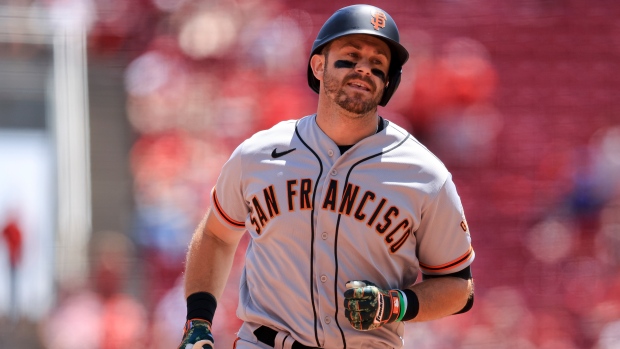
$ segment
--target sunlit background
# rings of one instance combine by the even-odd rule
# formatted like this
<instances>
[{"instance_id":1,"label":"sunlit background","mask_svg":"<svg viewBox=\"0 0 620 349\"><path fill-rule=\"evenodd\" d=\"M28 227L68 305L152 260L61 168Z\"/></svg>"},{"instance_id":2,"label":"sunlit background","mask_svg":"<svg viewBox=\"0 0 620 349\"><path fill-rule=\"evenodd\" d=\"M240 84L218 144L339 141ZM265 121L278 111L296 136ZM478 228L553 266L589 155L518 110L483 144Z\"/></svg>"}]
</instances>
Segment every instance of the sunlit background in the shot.
<instances>
[{"instance_id":1,"label":"sunlit background","mask_svg":"<svg viewBox=\"0 0 620 349\"><path fill-rule=\"evenodd\" d=\"M337 9L353 3L344 1L228 0L5 0L0 1L0 348L46 349L176 348L182 335L185 307L181 284L185 249L196 224L211 204L209 194L223 164L242 139L281 120L295 119L315 112L317 97L306 84L306 68L310 47L322 23ZM442 159L453 175L465 208L477 257L472 267L476 283L475 308L468 313L433 322L406 325L405 348L424 349L620 349L620 20L620 2L613 0L386 0L372 3L389 12L399 25L402 42L411 52L399 90L380 114L408 129ZM220 300L214 326L217 347L231 349L239 323L235 313L244 239L224 299Z\"/></svg>"}]
</instances>

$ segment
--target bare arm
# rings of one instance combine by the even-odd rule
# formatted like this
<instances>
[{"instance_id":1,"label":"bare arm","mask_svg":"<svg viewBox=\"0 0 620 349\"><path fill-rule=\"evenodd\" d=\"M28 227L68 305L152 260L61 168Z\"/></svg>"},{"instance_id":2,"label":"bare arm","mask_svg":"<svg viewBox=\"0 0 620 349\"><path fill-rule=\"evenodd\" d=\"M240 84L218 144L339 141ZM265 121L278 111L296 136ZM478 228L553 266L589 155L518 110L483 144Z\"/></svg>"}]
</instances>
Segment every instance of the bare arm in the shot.
<instances>
[{"instance_id":1,"label":"bare arm","mask_svg":"<svg viewBox=\"0 0 620 349\"><path fill-rule=\"evenodd\" d=\"M473 293L473 281L454 277L440 277L442 278L428 279L415 285L410 289L415 292L418 298L420 306L418 314L411 322L418 322L434 320L457 313L466 305L468 299Z\"/></svg>"},{"instance_id":2,"label":"bare arm","mask_svg":"<svg viewBox=\"0 0 620 349\"><path fill-rule=\"evenodd\" d=\"M221 223L215 216L212 210L209 210L195 232L190 243L186 261L185 274L185 296L198 292L208 292L212 294L219 300L223 292L229 276L236 250L243 233L229 228Z\"/></svg>"}]
</instances>

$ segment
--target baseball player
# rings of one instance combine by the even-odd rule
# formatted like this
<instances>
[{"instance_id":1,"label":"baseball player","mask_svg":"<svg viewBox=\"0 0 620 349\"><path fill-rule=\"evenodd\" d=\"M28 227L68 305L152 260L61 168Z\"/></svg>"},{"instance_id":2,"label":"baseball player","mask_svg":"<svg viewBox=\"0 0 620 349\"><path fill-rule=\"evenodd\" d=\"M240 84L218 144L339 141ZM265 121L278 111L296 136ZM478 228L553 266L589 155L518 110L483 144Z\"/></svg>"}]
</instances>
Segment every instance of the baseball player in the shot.
<instances>
[{"instance_id":1,"label":"baseball player","mask_svg":"<svg viewBox=\"0 0 620 349\"><path fill-rule=\"evenodd\" d=\"M399 42L399 32L391 16L375 6L355 5L338 10L323 25L312 48L308 66L308 85L319 94L317 113L300 119L282 122L267 130L259 132L239 145L223 168L212 193L212 207L199 226L190 243L186 266L187 323L180 348L213 348L211 325L217 302L221 298L238 244L245 231L251 235L241 278L237 316L244 321L235 344L235 348L401 348L404 322L432 320L469 310L473 302L473 285L470 265L474 259L469 232L460 200L450 174L439 160L404 129L378 115L377 105L385 106L397 88L408 52Z\"/></svg>"}]
</instances>

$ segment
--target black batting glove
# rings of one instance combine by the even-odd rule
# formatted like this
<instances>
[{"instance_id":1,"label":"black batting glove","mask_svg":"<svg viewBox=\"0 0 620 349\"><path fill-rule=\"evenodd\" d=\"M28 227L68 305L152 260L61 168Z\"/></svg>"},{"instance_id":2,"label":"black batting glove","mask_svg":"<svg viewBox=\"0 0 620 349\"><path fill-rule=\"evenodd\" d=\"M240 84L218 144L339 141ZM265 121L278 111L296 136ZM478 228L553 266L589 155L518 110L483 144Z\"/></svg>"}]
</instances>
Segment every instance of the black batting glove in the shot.
<instances>
[{"instance_id":1,"label":"black batting glove","mask_svg":"<svg viewBox=\"0 0 620 349\"><path fill-rule=\"evenodd\" d=\"M184 333L182 341L178 348L179 349L214 349L214 340L211 331L211 324L209 321L201 319L191 319L186 322L184 329Z\"/></svg>"},{"instance_id":2,"label":"black batting glove","mask_svg":"<svg viewBox=\"0 0 620 349\"><path fill-rule=\"evenodd\" d=\"M353 327L357 330L364 331L373 330L386 324L400 320L404 312L402 295L400 291L396 290L385 290L381 289L369 281L353 281L347 282L347 289L344 294L344 301L345 315Z\"/></svg>"}]
</instances>

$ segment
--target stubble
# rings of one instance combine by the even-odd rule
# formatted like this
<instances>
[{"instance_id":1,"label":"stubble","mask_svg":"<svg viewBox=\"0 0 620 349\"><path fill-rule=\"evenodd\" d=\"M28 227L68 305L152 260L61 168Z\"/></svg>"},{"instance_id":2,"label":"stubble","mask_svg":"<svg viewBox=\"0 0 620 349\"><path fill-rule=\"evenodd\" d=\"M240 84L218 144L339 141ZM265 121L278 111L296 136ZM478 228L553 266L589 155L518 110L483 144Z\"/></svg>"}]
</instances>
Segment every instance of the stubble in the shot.
<instances>
[{"instance_id":1,"label":"stubble","mask_svg":"<svg viewBox=\"0 0 620 349\"><path fill-rule=\"evenodd\" d=\"M368 97L363 93L355 92L347 94L344 89L348 80L357 79L364 81L373 87L376 92L376 85L370 78L364 77L358 73L354 73L347 75L341 83L334 75L330 74L332 68L329 64L326 56L326 68L323 74L324 89L326 93L326 95L333 99L335 103L345 110L351 113L361 117L375 110L381 99L382 94L372 97Z\"/></svg>"}]
</instances>

